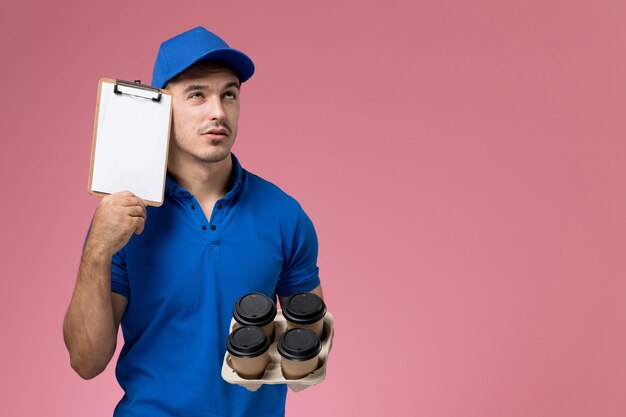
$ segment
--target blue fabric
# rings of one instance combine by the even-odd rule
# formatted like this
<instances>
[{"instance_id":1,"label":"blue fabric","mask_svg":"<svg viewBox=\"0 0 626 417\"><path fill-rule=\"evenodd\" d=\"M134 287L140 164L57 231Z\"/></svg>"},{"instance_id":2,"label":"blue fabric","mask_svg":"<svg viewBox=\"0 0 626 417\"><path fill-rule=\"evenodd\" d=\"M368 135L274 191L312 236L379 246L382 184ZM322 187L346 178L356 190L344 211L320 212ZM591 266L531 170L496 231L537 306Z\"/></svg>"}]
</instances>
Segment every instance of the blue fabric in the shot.
<instances>
[{"instance_id":1,"label":"blue fabric","mask_svg":"<svg viewBox=\"0 0 626 417\"><path fill-rule=\"evenodd\" d=\"M216 35L200 26L182 33L162 43L160 47L155 61L151 83L153 87L162 88L172 79L195 63L207 60L217 61L227 65L236 72L241 82L245 82L253 75L255 68L251 59L241 51L230 48L226 42Z\"/></svg>"},{"instance_id":2,"label":"blue fabric","mask_svg":"<svg viewBox=\"0 0 626 417\"><path fill-rule=\"evenodd\" d=\"M241 295L257 291L273 297L311 290L319 285L317 261L317 239L312 223L297 202L274 185L244 170L234 156L230 192L216 204L209 222L194 196L176 184L168 173L164 205L158 208L149 206L145 228L141 235L134 235L125 247L113 257L111 290L127 297L129 302L121 323L125 343L117 363L116 376L125 393L115 411L114 417L141 416L162 417L265 416L284 416L286 385L265 385L254 393L221 380L221 369L234 304Z\"/></svg>"}]
</instances>

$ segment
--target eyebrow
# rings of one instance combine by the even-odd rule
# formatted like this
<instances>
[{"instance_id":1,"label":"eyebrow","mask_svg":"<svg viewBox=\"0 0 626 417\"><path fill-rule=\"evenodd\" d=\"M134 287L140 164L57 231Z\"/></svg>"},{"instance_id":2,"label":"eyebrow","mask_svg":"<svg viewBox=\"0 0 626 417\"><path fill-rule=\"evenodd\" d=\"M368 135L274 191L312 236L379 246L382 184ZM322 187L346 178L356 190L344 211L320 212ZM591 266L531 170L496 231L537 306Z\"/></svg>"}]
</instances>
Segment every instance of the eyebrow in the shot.
<instances>
[{"instance_id":1,"label":"eyebrow","mask_svg":"<svg viewBox=\"0 0 626 417\"><path fill-rule=\"evenodd\" d=\"M234 88L240 89L240 82L236 81L231 81L225 85L224 89L227 89L231 87L236 87Z\"/></svg>"},{"instance_id":2,"label":"eyebrow","mask_svg":"<svg viewBox=\"0 0 626 417\"><path fill-rule=\"evenodd\" d=\"M183 93L185 94L191 92L191 91L202 90L207 90L209 86L202 84L189 84L185 89ZM237 81L230 81L222 88L225 90L229 88L234 87L238 89L240 89L240 83Z\"/></svg>"}]
</instances>

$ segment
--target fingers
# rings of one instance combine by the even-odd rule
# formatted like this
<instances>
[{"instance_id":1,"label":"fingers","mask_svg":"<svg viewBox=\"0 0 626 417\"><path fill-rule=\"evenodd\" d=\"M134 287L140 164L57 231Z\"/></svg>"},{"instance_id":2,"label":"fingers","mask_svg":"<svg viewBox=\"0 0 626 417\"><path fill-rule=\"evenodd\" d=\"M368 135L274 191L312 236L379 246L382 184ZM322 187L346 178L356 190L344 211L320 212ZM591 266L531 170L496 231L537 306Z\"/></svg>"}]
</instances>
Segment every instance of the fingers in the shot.
<instances>
[{"instance_id":1,"label":"fingers","mask_svg":"<svg viewBox=\"0 0 626 417\"><path fill-rule=\"evenodd\" d=\"M126 190L110 194L110 196L115 197L121 197L136 196L135 194L127 190Z\"/></svg>"},{"instance_id":2,"label":"fingers","mask_svg":"<svg viewBox=\"0 0 626 417\"><path fill-rule=\"evenodd\" d=\"M145 218L143 217L134 217L133 220L135 223L135 229L134 233L138 235L142 233L145 227Z\"/></svg>"},{"instance_id":3,"label":"fingers","mask_svg":"<svg viewBox=\"0 0 626 417\"><path fill-rule=\"evenodd\" d=\"M129 240L133 233L140 234L144 231L147 214L147 203L141 198L128 191L121 192L108 195L103 198L96 209L92 222L89 239L92 244L100 247L107 253L113 254L120 250Z\"/></svg>"},{"instance_id":4,"label":"fingers","mask_svg":"<svg viewBox=\"0 0 626 417\"><path fill-rule=\"evenodd\" d=\"M127 231L139 234L143 231L145 225L145 221L147 217L147 203L143 199L138 197L130 191L123 191L116 193L110 194L104 197L101 202L100 212L102 210L102 217L109 219L109 222L114 221L115 216L123 216L118 218L118 222L122 217L126 217ZM110 228L112 223L108 223Z\"/></svg>"},{"instance_id":5,"label":"fingers","mask_svg":"<svg viewBox=\"0 0 626 417\"><path fill-rule=\"evenodd\" d=\"M119 204L130 218L132 222L132 226L134 229L134 233L138 235L142 233L144 229L147 216L147 206L144 200L137 197L120 197L115 203Z\"/></svg>"},{"instance_id":6,"label":"fingers","mask_svg":"<svg viewBox=\"0 0 626 417\"><path fill-rule=\"evenodd\" d=\"M116 200L114 201L121 206L139 206L146 207L146 204L143 199L142 199L138 197L124 197Z\"/></svg>"},{"instance_id":7,"label":"fingers","mask_svg":"<svg viewBox=\"0 0 626 417\"><path fill-rule=\"evenodd\" d=\"M135 206L124 207L125 212L130 216L133 217L141 217L146 218L147 216L147 211L146 207L142 206L138 206L134 205Z\"/></svg>"},{"instance_id":8,"label":"fingers","mask_svg":"<svg viewBox=\"0 0 626 417\"><path fill-rule=\"evenodd\" d=\"M134 233L139 235L144 231L147 214L147 202L128 191L124 191L118 193L112 194L108 197L119 207L123 207L128 216L130 216L132 224L131 228L134 228Z\"/></svg>"},{"instance_id":9,"label":"fingers","mask_svg":"<svg viewBox=\"0 0 626 417\"><path fill-rule=\"evenodd\" d=\"M108 195L103 198L103 201L108 202L113 202L113 201L117 204L124 206L139 205L146 207L147 203L141 198L129 191L123 191L121 192L115 193Z\"/></svg>"}]
</instances>

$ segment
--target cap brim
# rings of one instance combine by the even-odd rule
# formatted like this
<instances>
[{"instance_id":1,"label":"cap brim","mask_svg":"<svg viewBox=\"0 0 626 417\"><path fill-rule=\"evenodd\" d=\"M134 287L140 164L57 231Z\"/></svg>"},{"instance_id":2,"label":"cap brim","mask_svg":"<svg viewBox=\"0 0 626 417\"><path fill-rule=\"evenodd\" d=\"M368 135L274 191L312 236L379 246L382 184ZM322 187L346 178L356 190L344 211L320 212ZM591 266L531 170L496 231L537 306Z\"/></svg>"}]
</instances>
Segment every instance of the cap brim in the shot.
<instances>
[{"instance_id":1,"label":"cap brim","mask_svg":"<svg viewBox=\"0 0 626 417\"><path fill-rule=\"evenodd\" d=\"M204 55L180 70L176 71L174 76L167 80L163 81L159 87L162 88L172 79L193 65L200 62L208 60L213 60L224 64L230 67L235 72L242 83L248 80L253 74L255 70L254 64L248 56L238 50L232 49L216 49Z\"/></svg>"}]
</instances>

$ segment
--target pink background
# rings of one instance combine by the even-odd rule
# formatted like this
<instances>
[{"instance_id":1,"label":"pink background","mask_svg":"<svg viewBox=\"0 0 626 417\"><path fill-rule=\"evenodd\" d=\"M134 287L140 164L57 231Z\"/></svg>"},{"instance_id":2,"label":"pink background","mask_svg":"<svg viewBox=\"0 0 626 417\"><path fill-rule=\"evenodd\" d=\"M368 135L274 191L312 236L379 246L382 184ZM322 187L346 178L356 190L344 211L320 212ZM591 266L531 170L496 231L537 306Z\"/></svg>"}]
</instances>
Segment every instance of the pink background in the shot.
<instances>
[{"instance_id":1,"label":"pink background","mask_svg":"<svg viewBox=\"0 0 626 417\"><path fill-rule=\"evenodd\" d=\"M203 24L252 57L258 67L255 76L244 86L240 132L234 149L246 168L276 183L300 201L316 224L320 242L319 264L328 306L337 319L337 334L325 383L288 398L288 416L317 416L320 407L330 416L569 416L626 416L626 271L624 257L626 229L625 175L626 7L623 0L339 1L110 2L97 4L86 1L44 2L4 0L1 13L0 168L3 178L0 261L0 416L109 417L122 392L114 378L114 363L95 380L84 382L71 370L62 338L61 323L73 289L83 238L98 200L86 192L97 81L101 76L149 81L159 42L193 26Z\"/></svg>"}]
</instances>

